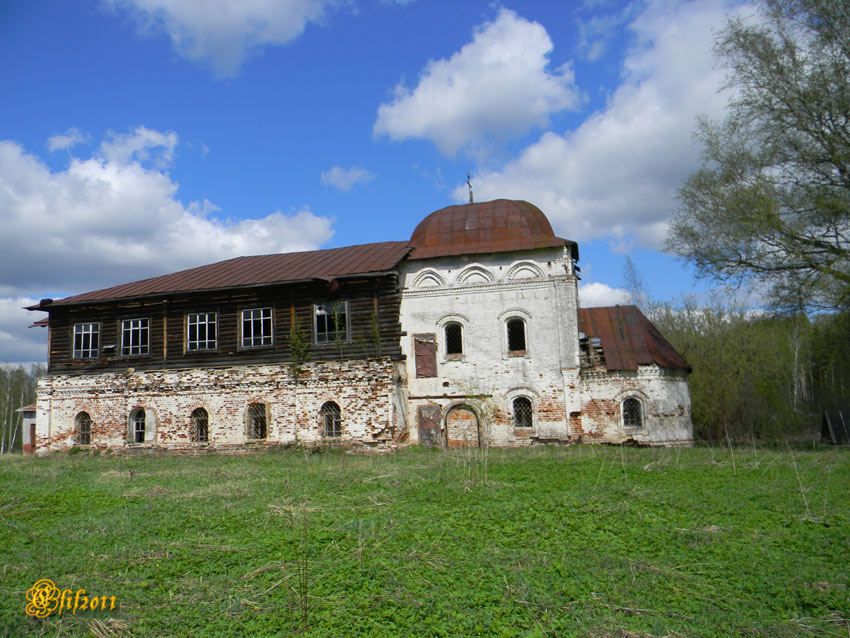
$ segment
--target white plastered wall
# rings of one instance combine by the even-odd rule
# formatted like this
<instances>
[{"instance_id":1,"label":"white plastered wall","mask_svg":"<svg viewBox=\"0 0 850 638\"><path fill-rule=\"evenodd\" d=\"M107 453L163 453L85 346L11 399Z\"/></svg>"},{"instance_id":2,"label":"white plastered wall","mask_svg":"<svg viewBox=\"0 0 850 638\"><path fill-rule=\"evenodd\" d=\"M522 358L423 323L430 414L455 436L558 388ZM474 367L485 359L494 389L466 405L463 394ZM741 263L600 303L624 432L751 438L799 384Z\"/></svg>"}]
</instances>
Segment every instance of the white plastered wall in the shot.
<instances>
[{"instance_id":1,"label":"white plastered wall","mask_svg":"<svg viewBox=\"0 0 850 638\"><path fill-rule=\"evenodd\" d=\"M565 247L489 255L460 256L403 262L400 280L402 288L401 323L406 336L402 337L402 350L405 354L409 396L408 417L412 441L418 441L417 408L422 405L440 405L443 422L449 409L456 405L469 404L484 416L487 437L493 445L516 445L537 438L566 440L569 436L566 419L568 407L564 384L565 376L573 378L578 369L577 285L569 249ZM416 377L414 337L418 334L435 334L437 343L437 377L421 378ZM513 426L511 401L518 396L528 397L533 404L534 423L533 432L517 432ZM506 321L512 318L522 318L526 323L526 356L508 355ZM459 322L463 328L463 355L457 360L447 357L445 347L445 324Z\"/></svg>"}]
</instances>

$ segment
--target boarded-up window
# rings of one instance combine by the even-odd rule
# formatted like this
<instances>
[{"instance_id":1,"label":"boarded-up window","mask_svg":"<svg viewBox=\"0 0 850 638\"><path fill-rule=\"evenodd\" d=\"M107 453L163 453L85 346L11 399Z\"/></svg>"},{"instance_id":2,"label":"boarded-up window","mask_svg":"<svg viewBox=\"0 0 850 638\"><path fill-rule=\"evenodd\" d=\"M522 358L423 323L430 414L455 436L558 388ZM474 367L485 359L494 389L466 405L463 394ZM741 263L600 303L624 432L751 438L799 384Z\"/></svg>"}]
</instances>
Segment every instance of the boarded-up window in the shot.
<instances>
[{"instance_id":1,"label":"boarded-up window","mask_svg":"<svg viewBox=\"0 0 850 638\"><path fill-rule=\"evenodd\" d=\"M436 343L435 334L419 334L413 336L416 372L416 377L435 377L437 373L436 368Z\"/></svg>"},{"instance_id":2,"label":"boarded-up window","mask_svg":"<svg viewBox=\"0 0 850 638\"><path fill-rule=\"evenodd\" d=\"M418 407L418 420L420 440L421 444L427 446L441 446L442 444L440 433L440 424L441 410L439 405L425 405Z\"/></svg>"}]
</instances>

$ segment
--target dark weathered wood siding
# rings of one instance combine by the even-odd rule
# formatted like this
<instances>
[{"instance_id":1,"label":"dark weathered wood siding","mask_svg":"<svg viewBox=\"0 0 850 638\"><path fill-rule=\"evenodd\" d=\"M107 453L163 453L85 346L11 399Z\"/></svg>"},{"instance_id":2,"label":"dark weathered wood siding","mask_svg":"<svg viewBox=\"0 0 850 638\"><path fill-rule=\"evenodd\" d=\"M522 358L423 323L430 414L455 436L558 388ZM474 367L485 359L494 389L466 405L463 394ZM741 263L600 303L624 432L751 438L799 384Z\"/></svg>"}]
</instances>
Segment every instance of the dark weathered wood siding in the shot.
<instances>
[{"instance_id":1,"label":"dark weathered wood siding","mask_svg":"<svg viewBox=\"0 0 850 638\"><path fill-rule=\"evenodd\" d=\"M350 340L340 348L334 343L312 345L310 361L388 356L396 360L401 358L399 313L400 295L395 274L385 276L340 281L338 289L332 292L326 283L249 287L221 291L184 293L145 299L67 306L58 305L50 309L51 338L48 364L50 373L97 372L129 368L149 369L291 361L290 329L295 317L309 337L313 341L313 305L334 300L348 300ZM273 310L273 343L270 347L240 348L240 310L270 306ZM198 312L217 312L217 349L213 351L186 351L186 315ZM121 356L121 320L143 318L150 319L150 354L141 356ZM72 355L74 323L100 322L100 357L93 359L74 359ZM379 341L374 338L373 321L377 322ZM111 345L116 346L110 351L103 348Z\"/></svg>"}]
</instances>

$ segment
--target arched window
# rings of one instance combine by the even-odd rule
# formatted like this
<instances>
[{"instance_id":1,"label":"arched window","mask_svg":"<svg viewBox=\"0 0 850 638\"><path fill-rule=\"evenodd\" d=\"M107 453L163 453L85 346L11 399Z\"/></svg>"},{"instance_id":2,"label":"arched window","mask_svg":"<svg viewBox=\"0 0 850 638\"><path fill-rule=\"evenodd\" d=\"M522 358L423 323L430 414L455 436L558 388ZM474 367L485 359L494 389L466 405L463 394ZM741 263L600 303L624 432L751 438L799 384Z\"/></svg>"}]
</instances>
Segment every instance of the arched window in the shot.
<instances>
[{"instance_id":1,"label":"arched window","mask_svg":"<svg viewBox=\"0 0 850 638\"><path fill-rule=\"evenodd\" d=\"M91 425L92 421L90 415L86 412L80 412L75 418L75 428L77 444L80 445L90 445L91 439Z\"/></svg>"},{"instance_id":2,"label":"arched window","mask_svg":"<svg viewBox=\"0 0 850 638\"><path fill-rule=\"evenodd\" d=\"M146 427L146 416L144 408L135 408L130 415L130 433L131 441L135 443L145 443Z\"/></svg>"},{"instance_id":3,"label":"arched window","mask_svg":"<svg viewBox=\"0 0 850 638\"><path fill-rule=\"evenodd\" d=\"M265 439L267 435L267 429L266 406L260 403L253 403L249 405L247 415L247 430L249 439Z\"/></svg>"},{"instance_id":4,"label":"arched window","mask_svg":"<svg viewBox=\"0 0 850 638\"><path fill-rule=\"evenodd\" d=\"M643 424L641 400L631 397L624 400L622 404L623 425L629 427L641 427Z\"/></svg>"},{"instance_id":5,"label":"arched window","mask_svg":"<svg viewBox=\"0 0 850 638\"><path fill-rule=\"evenodd\" d=\"M462 327L460 323L452 322L445 325L445 350L447 358L460 358L463 353L463 342Z\"/></svg>"},{"instance_id":6,"label":"arched window","mask_svg":"<svg viewBox=\"0 0 850 638\"><path fill-rule=\"evenodd\" d=\"M341 411L339 406L333 402L326 402L321 409L321 415L323 427L323 432L325 437L339 437L341 434Z\"/></svg>"},{"instance_id":7,"label":"arched window","mask_svg":"<svg viewBox=\"0 0 850 638\"><path fill-rule=\"evenodd\" d=\"M525 397L518 397L513 400L513 406L514 424L516 428L531 428L533 423L532 406L531 401Z\"/></svg>"},{"instance_id":8,"label":"arched window","mask_svg":"<svg viewBox=\"0 0 850 638\"><path fill-rule=\"evenodd\" d=\"M521 318L512 318L507 323L507 330L508 348L509 354L519 356L525 354L527 349L525 323Z\"/></svg>"},{"instance_id":9,"label":"arched window","mask_svg":"<svg viewBox=\"0 0 850 638\"><path fill-rule=\"evenodd\" d=\"M197 408L191 413L191 418L192 430L191 428L192 440L195 442L208 442L208 421L209 419L207 411L203 408Z\"/></svg>"}]
</instances>

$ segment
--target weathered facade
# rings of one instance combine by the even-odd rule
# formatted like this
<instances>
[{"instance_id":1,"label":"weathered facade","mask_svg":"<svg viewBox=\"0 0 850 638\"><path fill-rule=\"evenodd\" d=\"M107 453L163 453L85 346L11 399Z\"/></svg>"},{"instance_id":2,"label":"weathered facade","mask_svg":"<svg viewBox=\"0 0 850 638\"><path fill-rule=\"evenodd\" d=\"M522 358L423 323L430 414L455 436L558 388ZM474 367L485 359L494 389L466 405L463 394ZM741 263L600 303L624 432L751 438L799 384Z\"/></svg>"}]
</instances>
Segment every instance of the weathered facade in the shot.
<instances>
[{"instance_id":1,"label":"weathered facade","mask_svg":"<svg viewBox=\"0 0 850 638\"><path fill-rule=\"evenodd\" d=\"M635 308L578 309L576 244L556 237L543 213L527 202L498 201L445 208L426 217L408 242L390 242L303 253L246 257L55 301L45 300L31 309L49 311L49 372L39 383L35 450L40 453L77 446L130 449L213 449L335 441L372 446L418 443L447 446L524 445L536 442L625 442L683 446L692 442L686 363Z\"/></svg>"}]
</instances>

